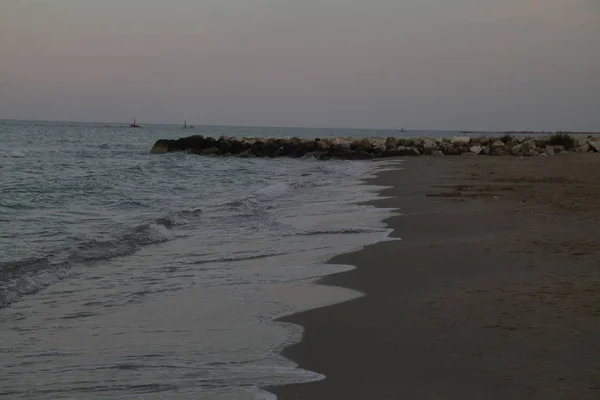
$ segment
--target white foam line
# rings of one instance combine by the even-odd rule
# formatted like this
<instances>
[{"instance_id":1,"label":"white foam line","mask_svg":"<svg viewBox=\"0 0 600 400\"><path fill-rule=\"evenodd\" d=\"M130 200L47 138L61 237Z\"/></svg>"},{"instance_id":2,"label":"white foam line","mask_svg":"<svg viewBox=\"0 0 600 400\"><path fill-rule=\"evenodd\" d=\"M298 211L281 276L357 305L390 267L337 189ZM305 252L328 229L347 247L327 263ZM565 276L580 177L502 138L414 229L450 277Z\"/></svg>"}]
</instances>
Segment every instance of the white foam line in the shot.
<instances>
[{"instance_id":1,"label":"white foam line","mask_svg":"<svg viewBox=\"0 0 600 400\"><path fill-rule=\"evenodd\" d=\"M281 385L300 383L306 383L318 381L326 379L326 376L313 371L305 370L298 367L298 364L282 356L281 353L286 347L301 342L304 334L304 328L298 324L274 321L280 318L291 315L304 310L298 310L291 313L287 312L283 312L272 317L270 323L284 326L289 332L287 339L272 350L274 354L277 358L284 359L293 365L296 371L305 374L311 375L313 377L298 381L292 381L282 382ZM367 201L391 198L394 196L381 196L378 192L394 186L387 186L371 185L365 182L366 177L376 177L378 173L385 171L402 170L406 168L393 167L386 167L395 162L396 166L399 159L387 162L379 162L373 165L358 181L358 185L361 189L373 194L373 199ZM344 290L348 292L345 298L337 301L321 304L308 308L307 310L317 309L321 307L344 303L353 299L365 296L365 293L353 290L326 285L322 285L316 282L325 276L335 273L344 272L356 269L354 265L341 265L339 271L308 279L307 287L312 286L317 286L322 289L335 290ZM388 241L401 240L401 238L396 238L390 237L394 230L388 227L383 233L379 240L373 242L365 243L351 250L331 256L329 259L342 254L346 254L362 250L368 246L378 243ZM278 396L259 388L252 388L250 391L256 400L276 400ZM391 215L401 215L398 208L386 208L380 209L374 206L374 210L378 210L386 217L381 218L380 223ZM381 167L382 163L385 167Z\"/></svg>"}]
</instances>

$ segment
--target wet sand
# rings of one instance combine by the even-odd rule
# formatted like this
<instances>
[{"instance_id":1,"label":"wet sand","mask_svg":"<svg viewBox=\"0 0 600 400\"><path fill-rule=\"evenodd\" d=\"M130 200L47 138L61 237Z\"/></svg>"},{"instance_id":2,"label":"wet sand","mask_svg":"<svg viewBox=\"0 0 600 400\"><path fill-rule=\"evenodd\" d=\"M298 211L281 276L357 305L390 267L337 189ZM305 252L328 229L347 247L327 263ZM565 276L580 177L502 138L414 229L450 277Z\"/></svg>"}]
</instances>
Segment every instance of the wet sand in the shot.
<instances>
[{"instance_id":1,"label":"wet sand","mask_svg":"<svg viewBox=\"0 0 600 400\"><path fill-rule=\"evenodd\" d=\"M405 169L379 173L372 183L393 187L382 192L391 198L375 201L377 207L398 207L402 214L386 221L401 240L377 243L362 250L334 258L331 262L357 265L355 270L327 276L319 283L362 291L366 296L343 303L295 314L281 319L305 327L303 341L284 350L283 354L304 368L326 375L324 381L268 389L282 399L461 399L600 399L600 156L592 154L571 154L558 157L521 158L513 157L412 157L402 164Z\"/></svg>"}]
</instances>

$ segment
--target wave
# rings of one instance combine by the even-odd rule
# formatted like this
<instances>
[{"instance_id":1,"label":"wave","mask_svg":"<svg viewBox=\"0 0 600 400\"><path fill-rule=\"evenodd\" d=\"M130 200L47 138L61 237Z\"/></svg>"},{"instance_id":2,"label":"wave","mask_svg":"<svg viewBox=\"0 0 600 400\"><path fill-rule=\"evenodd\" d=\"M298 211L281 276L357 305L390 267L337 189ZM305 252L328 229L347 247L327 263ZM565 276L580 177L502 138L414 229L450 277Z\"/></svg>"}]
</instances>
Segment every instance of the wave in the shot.
<instances>
[{"instance_id":1,"label":"wave","mask_svg":"<svg viewBox=\"0 0 600 400\"><path fill-rule=\"evenodd\" d=\"M51 267L52 265L49 258L45 257L34 258L36 257L31 257L15 261L0 262L0 278L5 280L20 276L23 272L32 273Z\"/></svg>"},{"instance_id":2,"label":"wave","mask_svg":"<svg viewBox=\"0 0 600 400\"><path fill-rule=\"evenodd\" d=\"M284 252L267 252L265 253L258 253L260 254L253 253L248 255L244 255L228 257L222 257L216 258L197 261L192 264L199 265L213 263L222 263L233 262L254 260L267 258L279 256L288 254Z\"/></svg>"},{"instance_id":3,"label":"wave","mask_svg":"<svg viewBox=\"0 0 600 400\"><path fill-rule=\"evenodd\" d=\"M309 230L301 232L292 233L290 236L302 236L325 235L353 234L370 233L383 233L388 232L388 229L380 228L334 228L330 229L319 229Z\"/></svg>"},{"instance_id":4,"label":"wave","mask_svg":"<svg viewBox=\"0 0 600 400\"><path fill-rule=\"evenodd\" d=\"M26 157L26 152L22 150L16 149L17 150L6 151L0 152L0 156L2 157L9 158L22 158Z\"/></svg>"},{"instance_id":5,"label":"wave","mask_svg":"<svg viewBox=\"0 0 600 400\"><path fill-rule=\"evenodd\" d=\"M171 228L189 223L186 218L199 215L203 212L200 208L178 212L173 212L149 222L138 225L113 239L107 240L99 240L93 239L81 243L67 252L66 261L54 262L50 257L28 258L16 261L6 262L0 262L0 309L18 300L24 295L34 293L68 276L70 268L76 264L101 261L130 255L138 251L144 246L165 242L171 239L172 235Z\"/></svg>"},{"instance_id":6,"label":"wave","mask_svg":"<svg viewBox=\"0 0 600 400\"><path fill-rule=\"evenodd\" d=\"M254 195L257 199L262 200L268 200L276 198L284 195L292 190L293 186L287 183L283 182L278 183L269 185L255 191Z\"/></svg>"},{"instance_id":7,"label":"wave","mask_svg":"<svg viewBox=\"0 0 600 400\"><path fill-rule=\"evenodd\" d=\"M65 278L69 274L68 265L65 263L63 267L54 266L48 269L37 271L33 273L28 273L0 283L0 309L18 300L24 295L34 293Z\"/></svg>"},{"instance_id":8,"label":"wave","mask_svg":"<svg viewBox=\"0 0 600 400\"><path fill-rule=\"evenodd\" d=\"M285 197L292 194L296 191L300 189L326 185L331 183L331 181L322 177L316 179L312 177L290 182L280 182L263 187L256 190L252 193L238 198L228 203L223 206L236 208L255 213L262 211L272 201L278 198Z\"/></svg>"}]
</instances>

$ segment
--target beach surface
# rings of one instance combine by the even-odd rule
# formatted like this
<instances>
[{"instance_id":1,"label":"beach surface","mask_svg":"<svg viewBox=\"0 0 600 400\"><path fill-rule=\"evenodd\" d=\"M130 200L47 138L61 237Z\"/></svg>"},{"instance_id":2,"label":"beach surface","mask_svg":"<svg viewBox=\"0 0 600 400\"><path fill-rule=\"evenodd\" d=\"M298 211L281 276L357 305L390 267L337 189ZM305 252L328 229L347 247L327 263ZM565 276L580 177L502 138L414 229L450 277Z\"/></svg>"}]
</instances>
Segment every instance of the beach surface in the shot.
<instances>
[{"instance_id":1,"label":"beach surface","mask_svg":"<svg viewBox=\"0 0 600 400\"><path fill-rule=\"evenodd\" d=\"M331 259L331 263L356 265L357 269L321 278L320 284L350 288L367 294L357 299L284 317L281 321L302 325L305 329L302 341L283 350L283 355L298 363L299 367L326 375L325 381L269 388L280 400L293 399L592 399L600 398L600 168L600 157L593 154L573 154L557 157L415 157L399 164L397 170L381 172L371 183L390 187L381 193L388 198L375 201L375 206L399 208L401 214L386 221L400 240L383 242Z\"/></svg>"}]
</instances>

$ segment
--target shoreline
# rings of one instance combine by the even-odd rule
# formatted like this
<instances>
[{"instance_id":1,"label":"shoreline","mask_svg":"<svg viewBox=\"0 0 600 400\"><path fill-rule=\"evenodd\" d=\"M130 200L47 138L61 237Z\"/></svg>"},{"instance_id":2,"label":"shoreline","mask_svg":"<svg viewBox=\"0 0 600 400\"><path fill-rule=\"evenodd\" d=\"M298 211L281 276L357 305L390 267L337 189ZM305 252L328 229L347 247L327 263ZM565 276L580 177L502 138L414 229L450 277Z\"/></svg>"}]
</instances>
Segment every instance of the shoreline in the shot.
<instances>
[{"instance_id":1,"label":"shoreline","mask_svg":"<svg viewBox=\"0 0 600 400\"><path fill-rule=\"evenodd\" d=\"M370 398L469 399L546 398L595 398L600 390L600 346L594 336L600 316L600 282L596 266L600 235L596 228L599 208L593 200L600 192L600 161L588 153L555 159L502 157L472 159L461 157L411 159L403 170L383 171L365 183L392 187L379 192L386 198L368 202L380 208L400 208L401 214L383 220L392 231L390 238L402 237L401 241L382 241L355 252L334 257L329 263L355 265L356 269L323 277L315 283L352 289L367 294L357 299L282 317L278 321L300 325L304 330L302 341L284 349L282 354L303 368L327 376L323 381L264 388L281 399Z\"/></svg>"}]
</instances>

